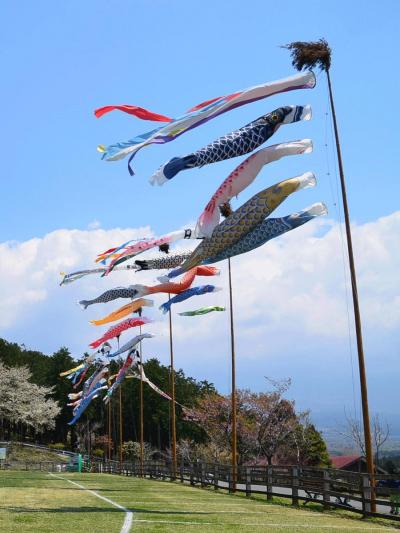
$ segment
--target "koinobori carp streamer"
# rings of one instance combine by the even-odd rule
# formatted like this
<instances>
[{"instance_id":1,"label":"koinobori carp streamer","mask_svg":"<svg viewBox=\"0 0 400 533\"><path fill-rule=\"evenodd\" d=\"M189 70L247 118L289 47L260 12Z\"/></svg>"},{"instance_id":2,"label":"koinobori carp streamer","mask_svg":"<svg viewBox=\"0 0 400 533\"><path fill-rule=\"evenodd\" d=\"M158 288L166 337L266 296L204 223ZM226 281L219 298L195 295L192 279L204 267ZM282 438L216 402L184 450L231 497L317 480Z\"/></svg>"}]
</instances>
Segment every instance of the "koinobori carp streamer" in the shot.
<instances>
[{"instance_id":1,"label":"koinobori carp streamer","mask_svg":"<svg viewBox=\"0 0 400 533\"><path fill-rule=\"evenodd\" d=\"M139 298L139 299L132 302L121 307L117 310L109 314L101 319L95 320L91 320L90 323L97 326L106 324L120 319L126 316L135 312L140 312L143 307L151 307L155 304L152 300L148 300L143 298Z\"/></svg>"},{"instance_id":2,"label":"koinobori carp streamer","mask_svg":"<svg viewBox=\"0 0 400 533\"><path fill-rule=\"evenodd\" d=\"M120 298L127 298L134 299L139 297L137 289L136 290L133 285L128 287L119 287L106 291L96 298L89 300L82 300L77 303L84 309L91 305L99 303L106 303L114 300Z\"/></svg>"},{"instance_id":3,"label":"koinobori carp streamer","mask_svg":"<svg viewBox=\"0 0 400 533\"><path fill-rule=\"evenodd\" d=\"M278 130L281 125L293 123L302 120L309 120L311 117L311 106L286 106L278 108L271 112L256 119L245 126L218 139L203 148L184 157L175 157L161 167L150 179L150 183L161 185L172 178L178 173L183 170L198 167L202 167L206 165L240 156L251 152L265 142Z\"/></svg>"},{"instance_id":4,"label":"koinobori carp streamer","mask_svg":"<svg viewBox=\"0 0 400 533\"><path fill-rule=\"evenodd\" d=\"M165 314L171 309L171 305L187 300L193 296L197 296L209 293L214 292L220 291L221 289L212 285L205 285L191 288L184 291L178 294L166 302L161 305L159 309Z\"/></svg>"},{"instance_id":5,"label":"koinobori carp streamer","mask_svg":"<svg viewBox=\"0 0 400 533\"><path fill-rule=\"evenodd\" d=\"M135 264L137 271L146 270L158 270L175 268L182 264L182 262L188 258L192 252L188 250L188 252L177 254L172 255L168 255L164 257L158 257L153 259L143 260L135 260Z\"/></svg>"},{"instance_id":6,"label":"koinobori carp streamer","mask_svg":"<svg viewBox=\"0 0 400 533\"><path fill-rule=\"evenodd\" d=\"M60 283L60 286L66 285L89 275L98 274L103 274L107 271L107 267L98 267L100 268L89 269L73 272L69 274L63 272L59 273L64 277ZM138 270L134 265L125 265L116 268L115 270Z\"/></svg>"},{"instance_id":7,"label":"koinobori carp streamer","mask_svg":"<svg viewBox=\"0 0 400 533\"><path fill-rule=\"evenodd\" d=\"M189 288L192 284L196 276L212 276L220 274L218 268L202 265L194 267L187 272L180 282L176 283L172 283L168 281L162 283L154 286L137 285L133 286L137 291L137 295L141 296L158 293L177 294L181 293Z\"/></svg>"},{"instance_id":8,"label":"koinobori carp streamer","mask_svg":"<svg viewBox=\"0 0 400 533\"><path fill-rule=\"evenodd\" d=\"M115 251L108 251L109 253L100 256L97 260L101 257L104 262L108 259L112 259L108 267L103 276L107 275L118 265L148 250L157 246L161 248L164 246L169 247L169 244L182 239L195 239L195 232L189 228L187 229L179 230L168 234L160 238L140 241L128 246L123 245L123 249L121 252L122 246L117 249L120 253L116 253Z\"/></svg>"},{"instance_id":9,"label":"koinobori carp streamer","mask_svg":"<svg viewBox=\"0 0 400 533\"><path fill-rule=\"evenodd\" d=\"M119 160L131 154L130 160L143 147L152 144L162 144L172 141L184 133L228 111L255 101L280 93L298 89L314 88L316 83L315 76L311 71L297 74L288 78L266 83L248 88L225 96L210 99L192 108L189 112L178 118L170 121L167 125L157 128L137 136L133 139L108 146L101 145L97 148L103 154L102 158L108 161ZM131 109L132 114L141 118L142 110L138 113ZM144 110L144 118L148 119L150 111ZM122 108L128 105L119 107L121 111L129 111ZM110 111L117 106L108 106ZM132 175L132 170L129 166L129 170Z\"/></svg>"},{"instance_id":10,"label":"koinobori carp streamer","mask_svg":"<svg viewBox=\"0 0 400 533\"><path fill-rule=\"evenodd\" d=\"M312 152L313 147L311 139L304 139L285 143L281 143L264 148L251 155L239 164L228 176L213 195L198 219L195 231L197 237L209 237L214 229L218 224L220 220L219 206L228 202L234 197L236 197L248 186L252 183L265 164L280 160L284 156L303 154Z\"/></svg>"},{"instance_id":11,"label":"koinobori carp streamer","mask_svg":"<svg viewBox=\"0 0 400 533\"><path fill-rule=\"evenodd\" d=\"M317 217L327 214L327 207L322 203L317 203L301 211L284 217L267 219L252 230L243 237L238 242L227 248L215 256L206 259L204 263L215 263L231 257L245 253L263 245L268 241L275 238L304 224Z\"/></svg>"},{"instance_id":12,"label":"koinobori carp streamer","mask_svg":"<svg viewBox=\"0 0 400 533\"><path fill-rule=\"evenodd\" d=\"M155 336L153 335L148 333L144 333L139 335L138 335L126 343L116 351L107 355L107 357L111 358L116 357L122 354L127 351L132 349L144 339L148 338L152 338Z\"/></svg>"},{"instance_id":13,"label":"koinobori carp streamer","mask_svg":"<svg viewBox=\"0 0 400 533\"><path fill-rule=\"evenodd\" d=\"M140 318L129 318L110 328L105 332L103 336L89 344L92 348L96 348L101 344L106 341L119 336L122 332L133 327L137 327L151 322L151 320L145 317Z\"/></svg>"},{"instance_id":14,"label":"koinobori carp streamer","mask_svg":"<svg viewBox=\"0 0 400 533\"><path fill-rule=\"evenodd\" d=\"M188 311L177 313L181 316L188 316L192 317L195 316L199 316L218 311L219 312L225 311L225 307L217 306L210 306L206 307L203 307L196 310L190 311Z\"/></svg>"},{"instance_id":15,"label":"koinobori carp streamer","mask_svg":"<svg viewBox=\"0 0 400 533\"><path fill-rule=\"evenodd\" d=\"M195 266L200 264L209 257L213 257L220 253L237 242L245 235L259 224L292 193L301 189L314 186L316 182L314 173L308 172L300 176L285 180L265 189L254 196L219 224L214 230L211 237L204 239L198 246L191 255L176 271L180 273L184 272Z\"/></svg>"},{"instance_id":16,"label":"koinobori carp streamer","mask_svg":"<svg viewBox=\"0 0 400 533\"><path fill-rule=\"evenodd\" d=\"M201 267L193 269L190 273L189 271L182 281L178 283L164 283L154 286L149 286L138 284L125 288L117 288L109 290L92 300L82 300L78 302L84 309L91 305L98 303L106 303L114 300L118 298L139 298L144 296L161 292L170 293L178 293L188 288L193 282L196 276L210 276L218 274L219 270L214 267L201 266Z\"/></svg>"}]
</instances>

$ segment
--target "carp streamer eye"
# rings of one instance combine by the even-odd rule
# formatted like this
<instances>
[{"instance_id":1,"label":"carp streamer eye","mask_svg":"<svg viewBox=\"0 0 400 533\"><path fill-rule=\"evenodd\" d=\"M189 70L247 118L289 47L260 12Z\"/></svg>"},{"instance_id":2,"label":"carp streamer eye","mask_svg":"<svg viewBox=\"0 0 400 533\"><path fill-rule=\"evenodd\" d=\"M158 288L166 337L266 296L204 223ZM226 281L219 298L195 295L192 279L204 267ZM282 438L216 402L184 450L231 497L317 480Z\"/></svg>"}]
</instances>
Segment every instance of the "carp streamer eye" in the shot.
<instances>
[{"instance_id":1,"label":"carp streamer eye","mask_svg":"<svg viewBox=\"0 0 400 533\"><path fill-rule=\"evenodd\" d=\"M278 115L275 113L273 113L271 118L273 118L271 119L275 121L278 120Z\"/></svg>"}]
</instances>

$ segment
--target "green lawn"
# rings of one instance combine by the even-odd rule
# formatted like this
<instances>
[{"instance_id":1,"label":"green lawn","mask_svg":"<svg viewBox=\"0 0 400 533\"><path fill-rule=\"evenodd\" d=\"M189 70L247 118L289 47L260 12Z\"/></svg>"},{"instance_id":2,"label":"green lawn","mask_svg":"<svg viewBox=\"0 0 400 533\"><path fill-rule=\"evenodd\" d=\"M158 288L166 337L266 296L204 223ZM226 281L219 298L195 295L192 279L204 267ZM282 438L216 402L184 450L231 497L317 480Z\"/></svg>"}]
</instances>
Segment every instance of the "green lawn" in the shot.
<instances>
[{"instance_id":1,"label":"green lawn","mask_svg":"<svg viewBox=\"0 0 400 533\"><path fill-rule=\"evenodd\" d=\"M233 495L190 487L175 483L97 474L60 474L64 479L57 478L45 473L0 471L0 531L6 533L22 532L54 533L119 533L126 517L125 511L64 480L69 479L134 512L131 532L184 532L190 531L203 532L305 532L349 532L398 531L393 525L371 520L363 520L356 515L339 512L326 512L302 507L298 509L276 503L268 503L261 499L248 499L241 495Z\"/></svg>"},{"instance_id":2,"label":"green lawn","mask_svg":"<svg viewBox=\"0 0 400 533\"><path fill-rule=\"evenodd\" d=\"M32 447L27 447L16 444L6 445L7 449L7 462L12 463L19 462L38 463L47 461L60 463L69 461L70 457L59 454L55 451L44 450ZM22 464L20 468L24 468Z\"/></svg>"}]
</instances>

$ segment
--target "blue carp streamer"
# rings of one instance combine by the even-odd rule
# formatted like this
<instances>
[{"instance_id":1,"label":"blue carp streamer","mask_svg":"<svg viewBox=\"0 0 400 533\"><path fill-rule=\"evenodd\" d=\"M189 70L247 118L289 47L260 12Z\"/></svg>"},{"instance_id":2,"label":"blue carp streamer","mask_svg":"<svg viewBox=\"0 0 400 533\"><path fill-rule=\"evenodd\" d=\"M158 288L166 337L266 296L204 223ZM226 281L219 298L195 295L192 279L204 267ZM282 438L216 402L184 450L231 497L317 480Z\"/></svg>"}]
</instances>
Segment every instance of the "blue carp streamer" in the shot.
<instances>
[{"instance_id":1,"label":"blue carp streamer","mask_svg":"<svg viewBox=\"0 0 400 533\"><path fill-rule=\"evenodd\" d=\"M206 259L203 264L215 263L231 257L245 253L263 245L268 241L277 237L302 225L319 216L326 215L328 211L324 203L317 203L301 211L284 217L267 219L246 235L238 242L224 250L215 256Z\"/></svg>"},{"instance_id":2,"label":"blue carp streamer","mask_svg":"<svg viewBox=\"0 0 400 533\"><path fill-rule=\"evenodd\" d=\"M263 190L255 195L214 228L211 237L205 238L197 247L189 258L178 268L168 274L168 278L174 277L198 265L203 264L204 261L221 253L226 249L236 243L257 226L283 202L290 194L301 189L315 186L316 180L313 173L308 172L287 180L282 181Z\"/></svg>"},{"instance_id":3,"label":"blue carp streamer","mask_svg":"<svg viewBox=\"0 0 400 533\"><path fill-rule=\"evenodd\" d=\"M172 178L182 170L197 167L201 167L213 163L243 155L251 152L260 146L267 140L278 130L281 125L292 123L302 120L309 120L311 117L311 110L310 106L285 106L277 109L256 119L245 126L220 138L203 148L187 156L174 158L160 168L150 179L150 183L161 185Z\"/></svg>"},{"instance_id":4,"label":"blue carp streamer","mask_svg":"<svg viewBox=\"0 0 400 533\"><path fill-rule=\"evenodd\" d=\"M212 285L203 285L205 286L200 286L188 289L178 294L166 302L162 304L159 308L164 314L170 311L171 305L177 303L187 300L193 296L206 294L208 293L220 291L221 289L216 287Z\"/></svg>"},{"instance_id":5,"label":"blue carp streamer","mask_svg":"<svg viewBox=\"0 0 400 533\"><path fill-rule=\"evenodd\" d=\"M74 415L73 419L67 425L72 425L76 423L86 409L89 405L91 401L99 395L100 391L108 389L107 385L104 384L106 380L102 378L98 383L94 390L88 394L85 398L83 398L73 413Z\"/></svg>"}]
</instances>

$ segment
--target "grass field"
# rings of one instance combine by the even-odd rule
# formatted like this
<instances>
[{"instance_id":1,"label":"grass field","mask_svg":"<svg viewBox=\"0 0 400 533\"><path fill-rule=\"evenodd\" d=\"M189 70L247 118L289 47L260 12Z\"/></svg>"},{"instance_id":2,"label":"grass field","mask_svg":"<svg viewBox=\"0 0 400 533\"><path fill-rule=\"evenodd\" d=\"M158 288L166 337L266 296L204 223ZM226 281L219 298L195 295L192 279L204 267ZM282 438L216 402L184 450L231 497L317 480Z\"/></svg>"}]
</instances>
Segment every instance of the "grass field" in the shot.
<instances>
[{"instance_id":1,"label":"grass field","mask_svg":"<svg viewBox=\"0 0 400 533\"><path fill-rule=\"evenodd\" d=\"M400 531L392 524L386 524L372 520L363 520L354 514L338 512L322 512L320 507L295 509L287 505L266 502L262 499L248 499L241 495L233 495L185 486L175 483L97 474L59 474L62 478L45 473L4 471L0 475L0 531L6 533L22 532L49 533L117 533L121 531L160 532L185 532L189 531L204 532L266 532L349 532ZM133 512L128 517L127 511Z\"/></svg>"},{"instance_id":2,"label":"grass field","mask_svg":"<svg viewBox=\"0 0 400 533\"><path fill-rule=\"evenodd\" d=\"M68 462L70 458L57 453L52 451L39 449L32 447L26 447L16 444L7 444L7 462L29 462L33 463L38 462L43 462L47 461L60 463L61 462Z\"/></svg>"}]
</instances>

